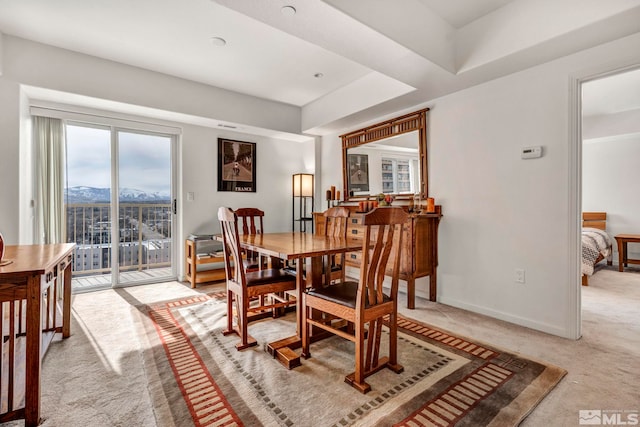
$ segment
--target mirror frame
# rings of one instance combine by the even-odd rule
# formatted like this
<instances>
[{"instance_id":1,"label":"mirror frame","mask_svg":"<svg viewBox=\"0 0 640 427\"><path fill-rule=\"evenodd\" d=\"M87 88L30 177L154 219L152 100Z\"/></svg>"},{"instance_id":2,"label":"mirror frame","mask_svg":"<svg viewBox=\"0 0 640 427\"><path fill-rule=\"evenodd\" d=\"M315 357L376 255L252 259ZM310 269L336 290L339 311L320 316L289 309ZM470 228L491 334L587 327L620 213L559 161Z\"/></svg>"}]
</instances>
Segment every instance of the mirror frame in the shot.
<instances>
[{"instance_id":1,"label":"mirror frame","mask_svg":"<svg viewBox=\"0 0 640 427\"><path fill-rule=\"evenodd\" d=\"M428 173L427 150L427 121L426 116L429 108L420 110L372 125L340 136L342 140L342 157L343 173L344 201L356 200L369 197L373 195L351 196L348 189L347 156L347 150L365 144L418 130L419 155L420 165L420 175L419 192L422 199L428 198Z\"/></svg>"}]
</instances>

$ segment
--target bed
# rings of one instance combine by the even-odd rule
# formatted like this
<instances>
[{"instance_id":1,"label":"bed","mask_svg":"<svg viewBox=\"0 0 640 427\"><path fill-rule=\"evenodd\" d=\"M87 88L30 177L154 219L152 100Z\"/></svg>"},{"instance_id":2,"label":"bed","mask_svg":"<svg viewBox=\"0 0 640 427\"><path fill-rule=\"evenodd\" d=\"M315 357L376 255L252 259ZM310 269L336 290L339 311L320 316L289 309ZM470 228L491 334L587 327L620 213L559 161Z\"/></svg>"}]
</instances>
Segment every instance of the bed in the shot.
<instances>
[{"instance_id":1,"label":"bed","mask_svg":"<svg viewBox=\"0 0 640 427\"><path fill-rule=\"evenodd\" d=\"M606 258L608 265L612 265L612 240L606 231L606 212L583 212L582 217L582 263L581 267L582 273L582 286L588 286L588 278L593 274L595 265Z\"/></svg>"}]
</instances>

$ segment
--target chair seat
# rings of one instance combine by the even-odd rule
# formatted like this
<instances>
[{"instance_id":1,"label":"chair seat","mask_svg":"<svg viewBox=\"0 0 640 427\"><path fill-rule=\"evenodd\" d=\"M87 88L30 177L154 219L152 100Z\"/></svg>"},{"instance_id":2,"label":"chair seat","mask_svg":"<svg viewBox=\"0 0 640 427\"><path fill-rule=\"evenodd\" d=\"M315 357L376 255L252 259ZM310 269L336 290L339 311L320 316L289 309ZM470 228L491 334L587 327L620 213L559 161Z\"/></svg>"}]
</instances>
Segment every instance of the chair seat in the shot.
<instances>
[{"instance_id":1,"label":"chair seat","mask_svg":"<svg viewBox=\"0 0 640 427\"><path fill-rule=\"evenodd\" d=\"M317 289L311 288L307 290L307 294L313 296L324 299L328 301L352 308L355 308L356 297L358 289L358 282L350 281L345 282L322 288ZM383 302L391 301L390 297L383 293ZM367 299L365 299L365 308L370 306Z\"/></svg>"},{"instance_id":2,"label":"chair seat","mask_svg":"<svg viewBox=\"0 0 640 427\"><path fill-rule=\"evenodd\" d=\"M287 282L291 282L294 288L296 279L292 275L288 274L282 269L265 269L246 273L246 284L248 287L269 284Z\"/></svg>"}]
</instances>

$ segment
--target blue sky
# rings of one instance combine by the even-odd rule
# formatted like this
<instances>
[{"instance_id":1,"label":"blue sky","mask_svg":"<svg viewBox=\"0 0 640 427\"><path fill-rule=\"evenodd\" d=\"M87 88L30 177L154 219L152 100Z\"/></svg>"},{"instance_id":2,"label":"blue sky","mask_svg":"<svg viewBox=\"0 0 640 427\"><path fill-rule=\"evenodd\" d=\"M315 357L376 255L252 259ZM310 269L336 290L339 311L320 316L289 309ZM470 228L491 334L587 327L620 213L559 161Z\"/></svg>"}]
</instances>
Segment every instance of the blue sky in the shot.
<instances>
[{"instance_id":1,"label":"blue sky","mask_svg":"<svg viewBox=\"0 0 640 427\"><path fill-rule=\"evenodd\" d=\"M153 135L145 135L132 132L119 131L119 184L121 188L132 188L149 192L159 192L169 194L171 178L170 172L171 158L171 150L170 137ZM110 187L111 162L110 129L76 126L68 125L67 130L67 187L84 186L106 188Z\"/></svg>"}]
</instances>

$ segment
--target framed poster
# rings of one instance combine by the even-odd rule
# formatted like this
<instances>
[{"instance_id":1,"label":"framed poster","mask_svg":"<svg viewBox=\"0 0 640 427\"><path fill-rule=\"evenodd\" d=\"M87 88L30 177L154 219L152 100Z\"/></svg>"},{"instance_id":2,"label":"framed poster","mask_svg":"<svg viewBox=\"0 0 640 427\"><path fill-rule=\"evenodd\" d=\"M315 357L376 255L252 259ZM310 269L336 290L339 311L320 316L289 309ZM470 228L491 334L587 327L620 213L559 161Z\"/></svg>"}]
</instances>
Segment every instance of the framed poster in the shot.
<instances>
[{"instance_id":1,"label":"framed poster","mask_svg":"<svg viewBox=\"0 0 640 427\"><path fill-rule=\"evenodd\" d=\"M348 192L365 192L369 191L368 155L364 154L347 154L348 172Z\"/></svg>"},{"instance_id":2,"label":"framed poster","mask_svg":"<svg viewBox=\"0 0 640 427\"><path fill-rule=\"evenodd\" d=\"M218 138L218 191L251 192L256 192L256 144L251 142L236 141L222 138Z\"/></svg>"}]
</instances>

